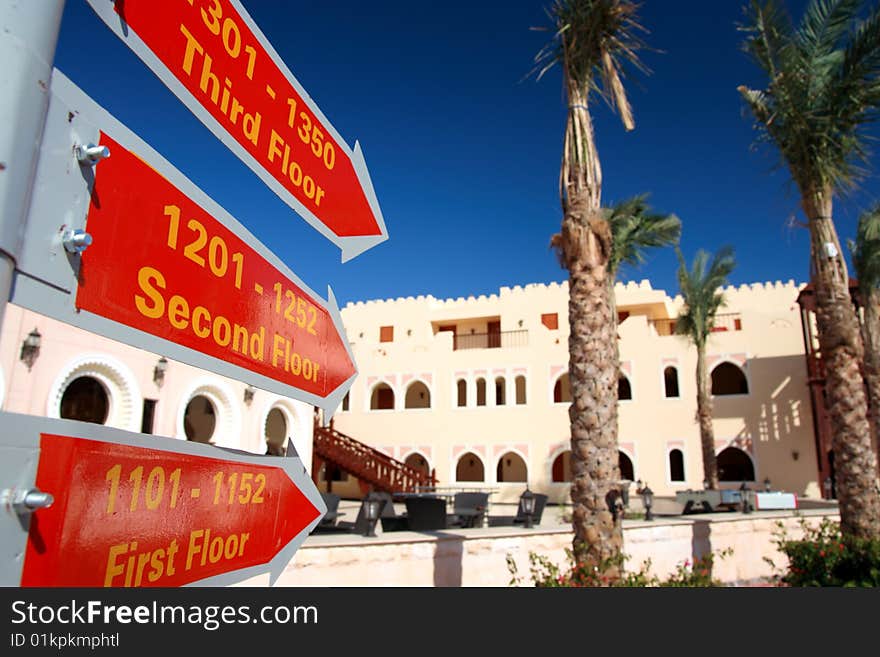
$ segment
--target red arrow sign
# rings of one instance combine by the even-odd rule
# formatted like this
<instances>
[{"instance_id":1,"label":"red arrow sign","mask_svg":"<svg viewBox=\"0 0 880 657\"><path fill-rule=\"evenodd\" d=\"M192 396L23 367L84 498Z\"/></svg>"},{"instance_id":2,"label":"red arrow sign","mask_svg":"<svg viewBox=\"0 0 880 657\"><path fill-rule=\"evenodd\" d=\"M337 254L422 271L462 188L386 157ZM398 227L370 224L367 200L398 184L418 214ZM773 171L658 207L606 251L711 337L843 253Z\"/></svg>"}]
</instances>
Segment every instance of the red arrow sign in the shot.
<instances>
[{"instance_id":1,"label":"red arrow sign","mask_svg":"<svg viewBox=\"0 0 880 657\"><path fill-rule=\"evenodd\" d=\"M97 14L206 125L290 206L342 249L344 261L388 238L387 233L359 145L352 152L312 101L237 0L179 0L157 3L153 0L87 0Z\"/></svg>"},{"instance_id":2,"label":"red arrow sign","mask_svg":"<svg viewBox=\"0 0 880 657\"><path fill-rule=\"evenodd\" d=\"M330 312L247 243L132 152L102 132L100 143L110 147L111 156L96 167L95 185L85 227L94 241L83 254L75 301L76 307L248 370L323 399L332 394L356 372L354 366Z\"/></svg>"},{"instance_id":3,"label":"red arrow sign","mask_svg":"<svg viewBox=\"0 0 880 657\"><path fill-rule=\"evenodd\" d=\"M180 586L268 562L323 513L298 489L283 468L254 464L252 459L217 458L45 433L41 434L36 487L55 496L55 504L32 515L21 581L21 586L72 586L119 587Z\"/></svg>"}]
</instances>

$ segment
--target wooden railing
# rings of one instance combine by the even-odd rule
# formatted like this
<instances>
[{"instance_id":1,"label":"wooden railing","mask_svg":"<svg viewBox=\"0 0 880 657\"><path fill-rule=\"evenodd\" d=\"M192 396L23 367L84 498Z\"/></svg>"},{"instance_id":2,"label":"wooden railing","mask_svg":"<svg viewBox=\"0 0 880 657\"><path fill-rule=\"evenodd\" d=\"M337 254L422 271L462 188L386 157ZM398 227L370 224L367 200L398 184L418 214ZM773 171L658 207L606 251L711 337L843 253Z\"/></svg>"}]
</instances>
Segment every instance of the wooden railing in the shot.
<instances>
[{"instance_id":1,"label":"wooden railing","mask_svg":"<svg viewBox=\"0 0 880 657\"><path fill-rule=\"evenodd\" d=\"M712 332L742 331L742 319L740 313L724 313L715 316L715 321ZM658 336L669 336L675 334L676 319L671 318L669 319L652 319L648 320L650 325L653 326Z\"/></svg>"},{"instance_id":2,"label":"wooden railing","mask_svg":"<svg viewBox=\"0 0 880 657\"><path fill-rule=\"evenodd\" d=\"M528 346L528 330L516 330L510 331L474 334L456 334L453 338L453 350L497 348L525 347Z\"/></svg>"},{"instance_id":3,"label":"wooden railing","mask_svg":"<svg viewBox=\"0 0 880 657\"><path fill-rule=\"evenodd\" d=\"M323 428L316 419L314 430L314 452L320 458L333 463L345 471L370 484L377 490L391 493L402 492L414 492L417 487L435 486L437 482L436 476L427 474L393 458L338 431L331 425Z\"/></svg>"}]
</instances>

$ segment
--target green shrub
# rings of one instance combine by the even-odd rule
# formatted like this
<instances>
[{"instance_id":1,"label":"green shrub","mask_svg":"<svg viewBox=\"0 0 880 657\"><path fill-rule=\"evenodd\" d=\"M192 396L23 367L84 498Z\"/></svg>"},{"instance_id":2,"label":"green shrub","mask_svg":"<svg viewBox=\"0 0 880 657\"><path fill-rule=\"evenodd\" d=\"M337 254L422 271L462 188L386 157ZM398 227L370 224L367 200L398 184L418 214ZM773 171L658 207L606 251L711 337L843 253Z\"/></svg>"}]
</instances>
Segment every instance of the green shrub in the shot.
<instances>
[{"instance_id":1,"label":"green shrub","mask_svg":"<svg viewBox=\"0 0 880 657\"><path fill-rule=\"evenodd\" d=\"M880 587L880 539L860 540L842 536L838 522L823 518L818 526L810 527L802 517L800 522L803 538L796 540L789 538L782 524L778 522L775 545L788 559L788 566L774 576L780 584L796 587Z\"/></svg>"},{"instance_id":2,"label":"green shrub","mask_svg":"<svg viewBox=\"0 0 880 657\"><path fill-rule=\"evenodd\" d=\"M715 556L711 553L695 560L692 565L689 559L678 565L675 572L664 580L649 573L652 561L646 560L637 571L627 571L624 566L626 558L610 559L595 567L576 561L571 549L566 549L566 563L564 567L560 567L544 556L533 552L529 552L530 584L536 587L546 588L567 587L711 587L723 585L717 580L712 578L712 572ZM510 581L511 587L523 584L515 562L511 556L507 554L507 565L512 577ZM608 573L614 569L621 575L614 580ZM727 550L718 555L722 557L732 554L732 550Z\"/></svg>"}]
</instances>

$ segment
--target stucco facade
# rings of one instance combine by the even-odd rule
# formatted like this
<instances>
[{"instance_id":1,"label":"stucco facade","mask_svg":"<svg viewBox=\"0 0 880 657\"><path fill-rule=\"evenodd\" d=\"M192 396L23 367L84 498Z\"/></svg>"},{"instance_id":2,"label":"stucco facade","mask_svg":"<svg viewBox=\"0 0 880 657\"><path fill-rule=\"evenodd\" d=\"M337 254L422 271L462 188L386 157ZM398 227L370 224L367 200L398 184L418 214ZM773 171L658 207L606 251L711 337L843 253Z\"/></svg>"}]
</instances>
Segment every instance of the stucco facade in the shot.
<instances>
[{"instance_id":1,"label":"stucco facade","mask_svg":"<svg viewBox=\"0 0 880 657\"><path fill-rule=\"evenodd\" d=\"M313 428L313 407L295 400L248 387L243 383L174 361L167 361L163 378L158 382L154 372L162 356L104 338L18 307L8 303L0 339L0 407L3 411L50 417L71 417L71 413L91 414L108 426L186 440L188 435L200 441L265 455L269 443L282 450L290 438L305 464L311 463ZM35 328L40 335L40 352L30 367L21 358L22 343ZM78 398L74 393L77 385L82 390Z\"/></svg>"},{"instance_id":2,"label":"stucco facade","mask_svg":"<svg viewBox=\"0 0 880 657\"><path fill-rule=\"evenodd\" d=\"M341 312L360 374L334 419L337 429L394 457L435 470L441 485L472 485L498 489L494 501L512 501L527 485L559 502L568 499L569 401L566 378L568 370L567 282L501 288L497 295L442 300L427 296L349 303ZM730 475L723 486L738 487L745 478L755 486L768 477L775 489L819 498L813 423L807 388L803 338L796 298L800 287L791 281L724 288L726 304L706 350L713 375L715 448ZM619 409L619 444L625 469L663 496L702 485L703 475L699 431L696 422L695 347L671 332L682 301L643 282L616 285L621 366L625 379ZM346 482L340 480L333 487L344 494Z\"/></svg>"}]
</instances>

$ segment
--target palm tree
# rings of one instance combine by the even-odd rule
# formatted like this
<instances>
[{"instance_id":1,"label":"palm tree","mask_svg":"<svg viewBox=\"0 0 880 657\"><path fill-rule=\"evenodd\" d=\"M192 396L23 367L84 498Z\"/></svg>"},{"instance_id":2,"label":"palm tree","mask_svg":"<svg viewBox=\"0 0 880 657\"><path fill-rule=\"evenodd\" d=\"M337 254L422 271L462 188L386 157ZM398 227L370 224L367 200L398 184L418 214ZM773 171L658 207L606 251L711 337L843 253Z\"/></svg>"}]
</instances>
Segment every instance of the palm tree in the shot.
<instances>
[{"instance_id":1,"label":"palm tree","mask_svg":"<svg viewBox=\"0 0 880 657\"><path fill-rule=\"evenodd\" d=\"M815 288L820 351L826 366L826 390L831 424L842 532L848 536L864 538L880 536L880 496L864 386L859 369L862 347L858 321L849 295L847 269L833 219L833 198L854 183L860 175L859 163L866 159L864 125L877 117L880 104L880 6L873 7L864 20L858 20L863 0L811 0L797 28L779 6L777 0L751 1L745 48L770 79L762 91L739 87L763 135L777 146L800 193L801 206L809 228L811 247L811 278Z\"/></svg>"},{"instance_id":2,"label":"palm tree","mask_svg":"<svg viewBox=\"0 0 880 657\"><path fill-rule=\"evenodd\" d=\"M880 204L860 216L855 241L850 240L849 245L863 309L862 335L864 344L864 374L869 400L869 417L873 430L874 450L876 456L880 434L880 288L880 219Z\"/></svg>"},{"instance_id":3,"label":"palm tree","mask_svg":"<svg viewBox=\"0 0 880 657\"><path fill-rule=\"evenodd\" d=\"M675 214L666 214L654 212L647 203L648 194L641 194L611 205L603 211L610 226L612 237L611 253L608 262L608 272L609 296L612 306L612 314L616 333L618 320L616 309L616 300L613 290L621 265L637 267L645 262L645 250L649 248L671 246L678 243L681 232L681 221Z\"/></svg>"},{"instance_id":4,"label":"palm tree","mask_svg":"<svg viewBox=\"0 0 880 657\"><path fill-rule=\"evenodd\" d=\"M725 304L720 290L736 265L732 247L723 247L709 260L710 254L700 249L697 253L689 271L681 251L677 249L679 261L678 277L680 290L685 306L676 321L675 330L677 334L686 336L697 348L696 380L697 388L697 420L699 425L703 460L704 479L709 489L717 489L719 480L716 462L712 413L712 402L709 392L709 379L706 361L706 345L713 328L718 309Z\"/></svg>"},{"instance_id":5,"label":"palm tree","mask_svg":"<svg viewBox=\"0 0 880 657\"><path fill-rule=\"evenodd\" d=\"M572 453L573 549L577 560L600 568L621 558L622 542L621 517L608 508L618 492L617 396L618 362L612 294L613 273L609 268L613 245L611 226L601 206L601 168L596 147L589 104L594 95L602 97L619 112L627 131L635 127L632 113L621 79L624 62L641 67L636 53L643 44L638 37L637 4L629 0L557 0L548 11L556 29L554 38L536 57L539 78L557 62L561 67L568 100L568 109L560 176L560 194L563 216L560 234L553 239L569 274L569 377L573 402L569 408ZM606 571L612 580L619 574L616 565Z\"/></svg>"}]
</instances>

